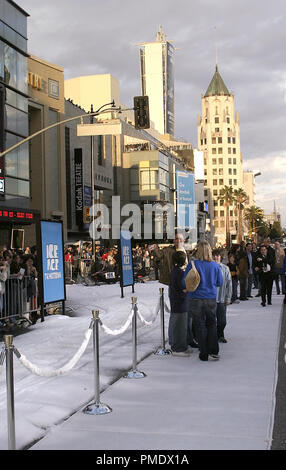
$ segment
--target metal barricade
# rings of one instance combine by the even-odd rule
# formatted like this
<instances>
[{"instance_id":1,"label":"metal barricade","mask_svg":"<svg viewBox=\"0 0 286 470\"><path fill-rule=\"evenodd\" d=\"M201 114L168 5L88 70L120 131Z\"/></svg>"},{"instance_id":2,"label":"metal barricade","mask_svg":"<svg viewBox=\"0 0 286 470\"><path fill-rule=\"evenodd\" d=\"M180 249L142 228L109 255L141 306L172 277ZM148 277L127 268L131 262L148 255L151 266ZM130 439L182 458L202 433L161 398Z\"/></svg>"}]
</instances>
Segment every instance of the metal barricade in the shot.
<instances>
[{"instance_id":1,"label":"metal barricade","mask_svg":"<svg viewBox=\"0 0 286 470\"><path fill-rule=\"evenodd\" d=\"M72 262L69 262L65 261L65 278L67 282L72 282L73 280L73 266Z\"/></svg>"},{"instance_id":2,"label":"metal barricade","mask_svg":"<svg viewBox=\"0 0 286 470\"><path fill-rule=\"evenodd\" d=\"M36 312L39 310L38 290L37 279L30 276L26 276L21 279L11 277L6 280L4 292L1 294L0 307L0 321L5 323L8 320L16 324L19 319L24 318L29 321L29 313Z\"/></svg>"}]
</instances>

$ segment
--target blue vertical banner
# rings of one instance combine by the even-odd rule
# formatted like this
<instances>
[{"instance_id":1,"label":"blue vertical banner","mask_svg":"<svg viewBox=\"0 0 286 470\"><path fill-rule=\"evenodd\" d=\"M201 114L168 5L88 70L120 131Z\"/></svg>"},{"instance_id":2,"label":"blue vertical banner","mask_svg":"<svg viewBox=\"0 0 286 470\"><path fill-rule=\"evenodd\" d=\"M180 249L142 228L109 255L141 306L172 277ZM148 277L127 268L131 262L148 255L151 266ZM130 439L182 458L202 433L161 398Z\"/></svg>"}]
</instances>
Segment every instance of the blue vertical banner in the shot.
<instances>
[{"instance_id":1,"label":"blue vertical banner","mask_svg":"<svg viewBox=\"0 0 286 470\"><path fill-rule=\"evenodd\" d=\"M41 239L42 276L43 280L43 300L44 304L56 302L65 300L65 288L64 265L63 234L62 222L46 221L40 221Z\"/></svg>"},{"instance_id":2,"label":"blue vertical banner","mask_svg":"<svg viewBox=\"0 0 286 470\"><path fill-rule=\"evenodd\" d=\"M195 186L194 174L184 171L176 171L177 195L177 227L181 229L190 231L190 241L196 242L197 232L197 212L195 198Z\"/></svg>"},{"instance_id":3,"label":"blue vertical banner","mask_svg":"<svg viewBox=\"0 0 286 470\"><path fill-rule=\"evenodd\" d=\"M133 263L132 256L131 239L131 235L129 231L121 231L120 236L120 241L121 263L122 270L121 283L121 287L126 287L134 284Z\"/></svg>"}]
</instances>

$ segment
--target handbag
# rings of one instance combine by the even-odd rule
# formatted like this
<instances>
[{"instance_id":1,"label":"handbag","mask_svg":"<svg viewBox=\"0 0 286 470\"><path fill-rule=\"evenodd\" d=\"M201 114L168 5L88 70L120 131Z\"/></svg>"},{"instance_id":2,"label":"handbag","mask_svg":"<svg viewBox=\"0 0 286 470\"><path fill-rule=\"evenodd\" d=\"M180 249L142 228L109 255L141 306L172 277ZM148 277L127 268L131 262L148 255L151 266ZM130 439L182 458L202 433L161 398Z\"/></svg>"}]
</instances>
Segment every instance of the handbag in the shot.
<instances>
[{"instance_id":1,"label":"handbag","mask_svg":"<svg viewBox=\"0 0 286 470\"><path fill-rule=\"evenodd\" d=\"M186 290L189 292L193 292L196 290L200 283L200 276L195 266L195 265L194 261L191 261L192 267L187 274L186 279L185 277Z\"/></svg>"}]
</instances>

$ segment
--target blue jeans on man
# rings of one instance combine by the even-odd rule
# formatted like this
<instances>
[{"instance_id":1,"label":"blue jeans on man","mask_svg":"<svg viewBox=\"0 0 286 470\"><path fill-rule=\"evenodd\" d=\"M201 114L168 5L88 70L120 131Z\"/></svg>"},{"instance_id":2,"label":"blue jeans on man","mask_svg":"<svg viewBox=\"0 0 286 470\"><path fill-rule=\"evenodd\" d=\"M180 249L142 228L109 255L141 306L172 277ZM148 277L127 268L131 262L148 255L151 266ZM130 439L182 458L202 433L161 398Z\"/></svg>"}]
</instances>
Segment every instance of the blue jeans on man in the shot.
<instances>
[{"instance_id":1,"label":"blue jeans on man","mask_svg":"<svg viewBox=\"0 0 286 470\"><path fill-rule=\"evenodd\" d=\"M254 277L252 273L249 273L248 278L247 296L247 297L251 297L251 293L252 289L253 279Z\"/></svg>"}]
</instances>

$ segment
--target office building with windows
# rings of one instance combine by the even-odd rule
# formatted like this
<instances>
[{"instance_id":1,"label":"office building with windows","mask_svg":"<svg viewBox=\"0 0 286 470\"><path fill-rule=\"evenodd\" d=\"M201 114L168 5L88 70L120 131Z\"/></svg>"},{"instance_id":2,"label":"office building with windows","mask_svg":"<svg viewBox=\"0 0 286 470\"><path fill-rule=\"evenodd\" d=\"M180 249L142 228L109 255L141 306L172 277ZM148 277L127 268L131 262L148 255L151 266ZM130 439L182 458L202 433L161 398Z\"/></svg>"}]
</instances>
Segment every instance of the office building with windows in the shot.
<instances>
[{"instance_id":1,"label":"office building with windows","mask_svg":"<svg viewBox=\"0 0 286 470\"><path fill-rule=\"evenodd\" d=\"M202 115L198 117L198 150L203 152L204 156L204 176L205 196L208 200L210 217L215 230L215 236L218 243L224 244L226 239L226 210L223 202L220 198L224 186L232 186L233 190L244 187L242 163L242 156L240 146L240 129L239 116L234 107L234 95L230 93L216 67L215 73L208 87L206 92L202 97ZM238 216L237 209L234 204L230 208L230 230L232 242L237 239L237 226Z\"/></svg>"},{"instance_id":2,"label":"office building with windows","mask_svg":"<svg viewBox=\"0 0 286 470\"><path fill-rule=\"evenodd\" d=\"M162 135L167 134L174 136L174 47L163 32L161 26L159 31L156 35L156 40L153 42L142 43L138 44L140 56L140 67L142 95L147 95L149 99L150 119L153 123L156 130Z\"/></svg>"},{"instance_id":3,"label":"office building with windows","mask_svg":"<svg viewBox=\"0 0 286 470\"><path fill-rule=\"evenodd\" d=\"M27 48L27 20L28 14L14 2L10 0L1 0L0 5L0 109L1 113L0 120L0 150L4 151L28 136L28 84L27 63L28 59ZM30 199L29 144L24 145L0 158L0 200L1 206L24 208L29 208Z\"/></svg>"}]
</instances>

